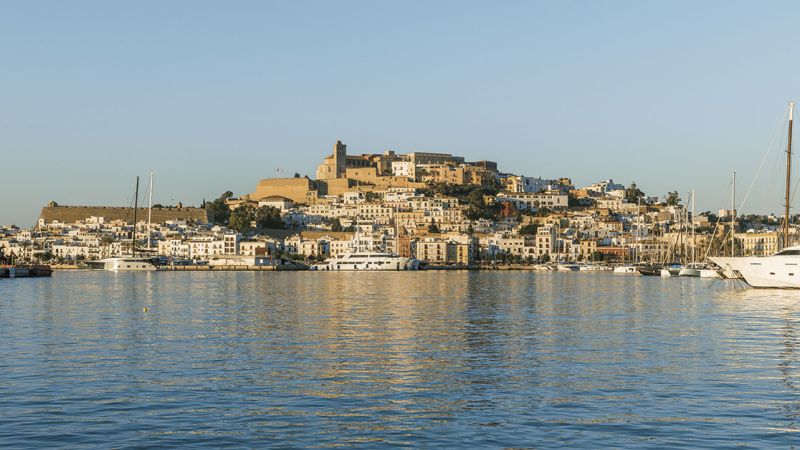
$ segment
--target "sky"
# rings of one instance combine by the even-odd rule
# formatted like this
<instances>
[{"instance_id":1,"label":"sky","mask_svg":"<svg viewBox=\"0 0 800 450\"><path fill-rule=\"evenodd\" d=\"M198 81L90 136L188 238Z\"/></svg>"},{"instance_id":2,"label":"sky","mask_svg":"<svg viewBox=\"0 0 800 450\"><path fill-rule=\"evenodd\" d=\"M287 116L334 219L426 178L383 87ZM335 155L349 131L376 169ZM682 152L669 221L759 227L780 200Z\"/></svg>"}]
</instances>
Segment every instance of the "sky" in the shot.
<instances>
[{"instance_id":1,"label":"sky","mask_svg":"<svg viewBox=\"0 0 800 450\"><path fill-rule=\"evenodd\" d=\"M130 205L136 177L155 173L154 203L196 205L229 189L239 196L254 191L258 180L282 174L314 176L315 168L340 138L352 153L434 151L497 161L501 171L529 176L570 177L578 186L609 178L626 185L634 182L649 195L696 190L698 211L729 208L731 171L736 171L738 200L754 185L741 212L761 213L781 211L787 101L800 98L799 2L683 1L406 1L135 1L0 1L0 224L32 225L48 200L65 205Z\"/></svg>"}]
</instances>

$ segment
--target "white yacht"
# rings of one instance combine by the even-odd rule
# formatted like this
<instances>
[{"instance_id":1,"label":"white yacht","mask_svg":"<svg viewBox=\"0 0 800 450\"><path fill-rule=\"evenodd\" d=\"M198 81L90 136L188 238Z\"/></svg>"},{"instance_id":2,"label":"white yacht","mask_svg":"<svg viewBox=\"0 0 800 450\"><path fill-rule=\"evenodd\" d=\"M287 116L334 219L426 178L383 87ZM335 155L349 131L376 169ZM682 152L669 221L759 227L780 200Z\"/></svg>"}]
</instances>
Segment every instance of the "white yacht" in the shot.
<instances>
[{"instance_id":1,"label":"white yacht","mask_svg":"<svg viewBox=\"0 0 800 450\"><path fill-rule=\"evenodd\" d=\"M622 266L617 266L613 269L613 273L616 274L624 274L639 275L638 269L636 266L632 265L620 265Z\"/></svg>"},{"instance_id":2,"label":"white yacht","mask_svg":"<svg viewBox=\"0 0 800 450\"><path fill-rule=\"evenodd\" d=\"M719 279L723 278L719 270L711 268L705 268L700 270L700 278L710 278Z\"/></svg>"},{"instance_id":3,"label":"white yacht","mask_svg":"<svg viewBox=\"0 0 800 450\"><path fill-rule=\"evenodd\" d=\"M136 257L136 234L138 205L139 183L139 178L137 175L136 180L133 210L133 222L131 242L132 256L119 256L88 262L89 267L93 269L103 270L116 272L125 271L153 271L157 270L154 259L146 257ZM152 174L151 172L150 185L150 205L148 209L151 211L152 207ZM148 217L148 248L150 244L150 220Z\"/></svg>"},{"instance_id":4,"label":"white yacht","mask_svg":"<svg viewBox=\"0 0 800 450\"><path fill-rule=\"evenodd\" d=\"M735 277L744 279L750 286L758 288L800 288L800 245L786 248L771 256L761 257L710 257L711 260L725 270L730 270Z\"/></svg>"},{"instance_id":5,"label":"white yacht","mask_svg":"<svg viewBox=\"0 0 800 450\"><path fill-rule=\"evenodd\" d=\"M100 260L88 262L88 264L91 268L96 269L116 272L125 271L153 271L158 269L156 267L152 262L150 258L134 257L113 257Z\"/></svg>"},{"instance_id":6,"label":"white yacht","mask_svg":"<svg viewBox=\"0 0 800 450\"><path fill-rule=\"evenodd\" d=\"M324 263L315 266L315 270L332 271L388 271L419 270L419 261L413 258L402 257L397 254L366 251L361 252L341 254L329 259Z\"/></svg>"},{"instance_id":7,"label":"white yacht","mask_svg":"<svg viewBox=\"0 0 800 450\"><path fill-rule=\"evenodd\" d=\"M743 279L746 283L755 288L800 288L800 245L788 246L771 256L755 257L736 257L733 245L734 240L732 236L731 257L708 257L711 261L721 267L721 276L730 279ZM795 103L789 101L788 122L788 139L786 151L787 157L785 188L785 213L782 226L784 243L790 242L789 226L790 218L790 201L792 141L793 115ZM733 222L735 223L735 201L732 202L734 210Z\"/></svg>"},{"instance_id":8,"label":"white yacht","mask_svg":"<svg viewBox=\"0 0 800 450\"><path fill-rule=\"evenodd\" d=\"M704 265L699 263L688 263L685 267L681 268L679 272L679 276L684 277L700 277L701 271L704 267Z\"/></svg>"}]
</instances>

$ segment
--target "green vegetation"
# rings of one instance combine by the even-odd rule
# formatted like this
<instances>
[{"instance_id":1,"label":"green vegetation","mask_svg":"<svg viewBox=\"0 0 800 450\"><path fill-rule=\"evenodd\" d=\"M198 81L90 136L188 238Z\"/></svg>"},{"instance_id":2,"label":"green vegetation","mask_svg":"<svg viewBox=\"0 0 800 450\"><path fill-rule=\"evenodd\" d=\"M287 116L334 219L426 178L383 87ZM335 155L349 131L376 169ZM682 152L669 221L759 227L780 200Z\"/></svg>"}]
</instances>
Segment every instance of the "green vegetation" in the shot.
<instances>
[{"instance_id":1,"label":"green vegetation","mask_svg":"<svg viewBox=\"0 0 800 450\"><path fill-rule=\"evenodd\" d=\"M281 218L281 213L279 209L267 206L262 206L258 208L254 208L248 205L242 205L233 211L230 216L228 227L239 232L245 232L251 229L254 222L256 227L261 228L266 228L281 229L285 227Z\"/></svg>"},{"instance_id":2,"label":"green vegetation","mask_svg":"<svg viewBox=\"0 0 800 450\"><path fill-rule=\"evenodd\" d=\"M501 205L497 203L487 204L483 196L492 195L496 195L496 190L478 188L469 193L464 200L468 207L465 216L470 220L486 219L495 220L499 220L500 217Z\"/></svg>"},{"instance_id":3,"label":"green vegetation","mask_svg":"<svg viewBox=\"0 0 800 450\"><path fill-rule=\"evenodd\" d=\"M520 228L518 235L536 235L537 231L538 231L539 225L535 223L531 223Z\"/></svg>"},{"instance_id":4,"label":"green vegetation","mask_svg":"<svg viewBox=\"0 0 800 450\"><path fill-rule=\"evenodd\" d=\"M630 186L625 190L625 200L630 203L638 203L640 199L642 199L645 195L637 186L635 182L632 182Z\"/></svg>"},{"instance_id":5,"label":"green vegetation","mask_svg":"<svg viewBox=\"0 0 800 450\"><path fill-rule=\"evenodd\" d=\"M674 192L669 192L666 199L666 204L669 206L677 206L681 201L681 200L677 191L672 191Z\"/></svg>"},{"instance_id":6,"label":"green vegetation","mask_svg":"<svg viewBox=\"0 0 800 450\"><path fill-rule=\"evenodd\" d=\"M383 198L381 194L380 194L376 192L368 191L366 192L365 193L365 201L370 203L374 202L378 202L382 201Z\"/></svg>"},{"instance_id":7,"label":"green vegetation","mask_svg":"<svg viewBox=\"0 0 800 450\"><path fill-rule=\"evenodd\" d=\"M233 195L231 191L227 191L215 200L206 204L206 209L211 223L219 225L227 225L231 216L231 212L228 206L224 201Z\"/></svg>"}]
</instances>

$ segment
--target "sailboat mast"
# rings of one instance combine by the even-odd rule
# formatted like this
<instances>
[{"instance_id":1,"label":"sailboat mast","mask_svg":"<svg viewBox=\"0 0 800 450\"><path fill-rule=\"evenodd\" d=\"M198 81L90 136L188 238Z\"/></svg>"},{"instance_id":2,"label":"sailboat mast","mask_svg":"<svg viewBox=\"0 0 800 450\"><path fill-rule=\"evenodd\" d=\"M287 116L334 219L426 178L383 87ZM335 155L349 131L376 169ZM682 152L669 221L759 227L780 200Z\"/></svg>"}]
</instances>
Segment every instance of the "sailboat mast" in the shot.
<instances>
[{"instance_id":1,"label":"sailboat mast","mask_svg":"<svg viewBox=\"0 0 800 450\"><path fill-rule=\"evenodd\" d=\"M788 139L786 154L787 154L787 158L785 190L785 212L783 236L783 241L784 247L789 247L789 231L790 209L790 190L791 168L792 140L793 116L794 102L790 101L789 104Z\"/></svg>"},{"instance_id":2,"label":"sailboat mast","mask_svg":"<svg viewBox=\"0 0 800 450\"><path fill-rule=\"evenodd\" d=\"M139 177L137 175L136 180L135 194L134 205L133 230L132 237L132 256L135 257L136 233L137 216L138 204Z\"/></svg>"},{"instance_id":3,"label":"sailboat mast","mask_svg":"<svg viewBox=\"0 0 800 450\"><path fill-rule=\"evenodd\" d=\"M695 219L695 210L696 206L695 197L695 192L692 188L691 194L692 206L691 219L692 241L692 262L695 263L697 262L696 257L696 235L694 217Z\"/></svg>"},{"instance_id":4,"label":"sailboat mast","mask_svg":"<svg viewBox=\"0 0 800 450\"><path fill-rule=\"evenodd\" d=\"M637 197L637 222L636 235L635 258L635 262L637 265L640 261L640 252L639 245L641 233L641 222L640 207L640 203L641 197Z\"/></svg>"},{"instance_id":5,"label":"sailboat mast","mask_svg":"<svg viewBox=\"0 0 800 450\"><path fill-rule=\"evenodd\" d=\"M736 194L736 173L735 170L732 174L732 211L731 234L731 257L735 257L735 241L734 237L736 220L736 200L735 202Z\"/></svg>"},{"instance_id":6,"label":"sailboat mast","mask_svg":"<svg viewBox=\"0 0 800 450\"><path fill-rule=\"evenodd\" d=\"M149 195L148 218L148 225L147 246L148 250L152 249L151 248L151 223L152 205L153 183L153 173L151 170L150 174L149 189Z\"/></svg>"}]
</instances>

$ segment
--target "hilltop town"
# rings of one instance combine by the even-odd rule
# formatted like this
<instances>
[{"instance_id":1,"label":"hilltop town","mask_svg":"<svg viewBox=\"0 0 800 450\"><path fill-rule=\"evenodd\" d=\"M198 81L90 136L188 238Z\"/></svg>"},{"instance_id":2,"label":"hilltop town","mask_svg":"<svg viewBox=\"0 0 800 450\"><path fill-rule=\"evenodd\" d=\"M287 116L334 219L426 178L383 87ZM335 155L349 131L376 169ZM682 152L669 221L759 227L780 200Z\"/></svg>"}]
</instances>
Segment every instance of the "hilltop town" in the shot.
<instances>
[{"instance_id":1,"label":"hilltop town","mask_svg":"<svg viewBox=\"0 0 800 450\"><path fill-rule=\"evenodd\" d=\"M340 140L318 166L315 177L267 178L258 182L253 192L235 196L231 191L197 207L157 205L136 210L137 224L132 207L62 206L53 201L43 208L35 228L0 227L0 247L5 254L24 260L68 264L131 253L134 227L136 231L136 248L139 253L158 255L183 264L258 266L288 261L310 263L352 251L379 250L422 260L430 267L472 267L489 264L538 264L557 261L619 262L637 260L668 262L732 251L746 255L772 254L782 246L776 231L778 218L749 216L734 222L733 210L692 214L687 209L687 195L672 191L661 196L648 196L632 182L627 187L610 179L577 188L570 179L532 177L503 172L493 161L467 161L462 157L445 153L384 153L351 155ZM730 235L732 223L737 223L732 241Z\"/></svg>"}]
</instances>

